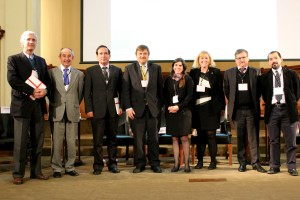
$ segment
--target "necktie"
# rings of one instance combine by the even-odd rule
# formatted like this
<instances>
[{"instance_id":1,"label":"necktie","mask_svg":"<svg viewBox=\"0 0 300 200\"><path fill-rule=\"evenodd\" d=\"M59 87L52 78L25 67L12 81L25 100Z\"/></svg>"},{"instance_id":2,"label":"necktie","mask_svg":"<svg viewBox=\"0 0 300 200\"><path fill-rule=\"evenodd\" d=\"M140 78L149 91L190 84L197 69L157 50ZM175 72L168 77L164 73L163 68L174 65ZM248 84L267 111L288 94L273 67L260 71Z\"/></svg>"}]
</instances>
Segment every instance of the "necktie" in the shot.
<instances>
[{"instance_id":1,"label":"necktie","mask_svg":"<svg viewBox=\"0 0 300 200\"><path fill-rule=\"evenodd\" d=\"M280 75L279 74L277 70L275 72L275 88L280 87L281 87ZM280 103L281 98L282 100L282 95L280 94L276 95L275 96L275 97L278 103Z\"/></svg>"},{"instance_id":2,"label":"necktie","mask_svg":"<svg viewBox=\"0 0 300 200\"><path fill-rule=\"evenodd\" d=\"M142 74L142 80L147 80L147 73L144 65L143 64L141 68Z\"/></svg>"},{"instance_id":3,"label":"necktie","mask_svg":"<svg viewBox=\"0 0 300 200\"><path fill-rule=\"evenodd\" d=\"M29 56L29 60L31 64L33 70L37 71L37 70L34 58L30 57Z\"/></svg>"},{"instance_id":4,"label":"necktie","mask_svg":"<svg viewBox=\"0 0 300 200\"><path fill-rule=\"evenodd\" d=\"M69 80L68 73L69 69L65 68L64 70L63 68L64 74L63 73L64 80L64 85L69 85Z\"/></svg>"},{"instance_id":5,"label":"necktie","mask_svg":"<svg viewBox=\"0 0 300 200\"><path fill-rule=\"evenodd\" d=\"M105 80L106 81L108 81L108 74L107 70L108 68L107 67L103 67L102 69Z\"/></svg>"},{"instance_id":6,"label":"necktie","mask_svg":"<svg viewBox=\"0 0 300 200\"><path fill-rule=\"evenodd\" d=\"M239 69L242 74L244 74L246 69L246 68L241 67L240 69Z\"/></svg>"}]
</instances>

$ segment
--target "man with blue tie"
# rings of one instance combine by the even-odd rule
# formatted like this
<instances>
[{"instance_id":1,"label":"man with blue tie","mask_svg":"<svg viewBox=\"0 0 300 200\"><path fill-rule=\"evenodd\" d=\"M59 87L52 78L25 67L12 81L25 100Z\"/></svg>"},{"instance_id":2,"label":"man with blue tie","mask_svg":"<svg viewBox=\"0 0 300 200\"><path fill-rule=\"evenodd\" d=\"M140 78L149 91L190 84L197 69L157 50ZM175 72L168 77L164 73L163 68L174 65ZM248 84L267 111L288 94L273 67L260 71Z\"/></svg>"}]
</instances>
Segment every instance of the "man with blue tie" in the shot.
<instances>
[{"instance_id":1,"label":"man with blue tie","mask_svg":"<svg viewBox=\"0 0 300 200\"><path fill-rule=\"evenodd\" d=\"M30 172L30 178L42 180L46 180L50 177L42 173L41 164L41 158L44 139L44 115L47 112L46 107L45 95L47 94L47 90L51 90L50 80L45 59L33 53L37 44L37 34L31 31L26 31L22 34L20 42L24 52L15 55L9 56L7 64L8 69L7 74L7 78L9 83L12 88L11 95L11 106L10 108L11 114L14 118L14 142L13 165L13 183L18 185L23 184L24 180L27 148L28 138L30 138L31 149ZM29 78L29 77L39 83L43 82L43 87L36 86L25 83Z\"/></svg>"},{"instance_id":2,"label":"man with blue tie","mask_svg":"<svg viewBox=\"0 0 300 200\"><path fill-rule=\"evenodd\" d=\"M262 84L262 95L265 102L265 114L264 119L269 132L270 144L270 169L266 172L269 174L275 174L280 172L280 135L282 130L286 148L286 164L288 169L288 173L292 176L298 176L298 173L296 169L296 154L297 150L296 139L296 131L298 120L298 115L297 102L300 96L299 85L299 77L295 71L281 66L282 59L281 54L277 51L273 51L268 54L268 63L271 68L267 73L262 75L261 80Z\"/></svg>"},{"instance_id":3,"label":"man with blue tie","mask_svg":"<svg viewBox=\"0 0 300 200\"><path fill-rule=\"evenodd\" d=\"M80 120L80 103L83 97L84 75L81 71L71 66L74 58L74 53L72 49L68 48L62 48L60 52L59 57L61 64L59 67L49 70L49 74L51 79L52 87L49 97L50 104L49 109L49 119L53 124L52 150L51 165L54 172L53 175L54 178L60 178L63 167L61 153L64 139L66 140L67 150L66 162L64 163L65 169L65 173L71 176L79 176L78 172L75 171L75 167L74 165L76 157L76 137L78 134L78 124Z\"/></svg>"}]
</instances>

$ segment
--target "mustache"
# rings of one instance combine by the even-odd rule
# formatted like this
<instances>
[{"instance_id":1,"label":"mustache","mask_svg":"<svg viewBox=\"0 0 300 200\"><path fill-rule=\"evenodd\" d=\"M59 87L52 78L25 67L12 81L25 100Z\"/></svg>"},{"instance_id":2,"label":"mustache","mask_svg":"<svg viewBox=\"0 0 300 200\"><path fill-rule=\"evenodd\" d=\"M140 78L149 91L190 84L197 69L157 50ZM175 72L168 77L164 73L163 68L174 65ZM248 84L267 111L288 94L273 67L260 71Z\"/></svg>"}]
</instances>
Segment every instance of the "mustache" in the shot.
<instances>
[{"instance_id":1,"label":"mustache","mask_svg":"<svg viewBox=\"0 0 300 200\"><path fill-rule=\"evenodd\" d=\"M277 65L278 65L278 62L274 62L273 61L272 66Z\"/></svg>"}]
</instances>

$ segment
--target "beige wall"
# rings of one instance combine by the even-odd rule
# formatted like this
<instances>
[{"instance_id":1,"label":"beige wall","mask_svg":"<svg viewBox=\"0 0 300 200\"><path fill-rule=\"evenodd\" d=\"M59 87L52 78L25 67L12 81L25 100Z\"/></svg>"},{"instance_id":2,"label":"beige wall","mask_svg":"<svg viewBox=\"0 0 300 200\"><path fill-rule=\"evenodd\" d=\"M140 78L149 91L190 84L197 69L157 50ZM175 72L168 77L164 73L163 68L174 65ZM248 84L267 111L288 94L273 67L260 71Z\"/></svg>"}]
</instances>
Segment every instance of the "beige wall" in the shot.
<instances>
[{"instance_id":1,"label":"beige wall","mask_svg":"<svg viewBox=\"0 0 300 200\"><path fill-rule=\"evenodd\" d=\"M59 66L58 54L61 47L71 47L75 52L75 58L73 66L83 69L91 65L88 65L79 64L80 58L80 0L0 0L0 25L6 32L4 37L1 41L0 74L1 81L0 90L0 106L9 106L10 102L10 87L7 83L6 74L7 73L6 66L7 56L21 52L19 41L19 38L22 32L26 30L32 30L38 33L39 37L39 45L35 52L45 58L48 64L51 64L55 66ZM218 67L222 70L224 70L235 65L233 61L231 62L216 62ZM255 67L267 67L266 62L250 62L251 65ZM171 63L160 63L164 72L169 72ZM300 65L300 61L291 61L283 63L287 65ZM115 64L123 69L127 63L119 63ZM193 62L188 62L189 70ZM251 51L249 55L251 60Z\"/></svg>"}]
</instances>

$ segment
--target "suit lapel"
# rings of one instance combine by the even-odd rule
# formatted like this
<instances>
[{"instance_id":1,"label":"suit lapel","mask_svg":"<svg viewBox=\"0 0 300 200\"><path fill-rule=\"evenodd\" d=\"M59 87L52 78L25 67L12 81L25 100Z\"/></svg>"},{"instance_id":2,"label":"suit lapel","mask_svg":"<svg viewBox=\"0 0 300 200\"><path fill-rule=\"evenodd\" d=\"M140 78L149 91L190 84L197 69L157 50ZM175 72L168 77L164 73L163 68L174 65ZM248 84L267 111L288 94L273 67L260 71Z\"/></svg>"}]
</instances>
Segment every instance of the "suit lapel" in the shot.
<instances>
[{"instance_id":1,"label":"suit lapel","mask_svg":"<svg viewBox=\"0 0 300 200\"><path fill-rule=\"evenodd\" d=\"M27 70L29 72L29 76L28 77L32 74L32 67L30 62L26 55L24 53L20 53L20 58L25 68L27 68L26 72Z\"/></svg>"},{"instance_id":2,"label":"suit lapel","mask_svg":"<svg viewBox=\"0 0 300 200\"><path fill-rule=\"evenodd\" d=\"M254 86L254 82L253 77L254 77L257 75L253 73L255 73L255 70L254 70L248 66L249 71L249 75L250 87L251 91L253 92L255 88Z\"/></svg>"},{"instance_id":3,"label":"suit lapel","mask_svg":"<svg viewBox=\"0 0 300 200\"><path fill-rule=\"evenodd\" d=\"M231 83L229 84L233 86L230 88L235 88L233 90L235 94L236 92L236 88L235 90L236 86L236 84L237 78L236 80L237 70L237 66L235 69L234 67L231 71L230 76L234 77L230 79L230 81Z\"/></svg>"},{"instance_id":4,"label":"suit lapel","mask_svg":"<svg viewBox=\"0 0 300 200\"><path fill-rule=\"evenodd\" d=\"M71 69L71 76L70 83L68 88L68 92L69 91L71 87L72 87L75 82L75 81L77 78L78 74L77 70L75 70L72 66Z\"/></svg>"},{"instance_id":5,"label":"suit lapel","mask_svg":"<svg viewBox=\"0 0 300 200\"><path fill-rule=\"evenodd\" d=\"M58 67L54 69L53 70L54 73L53 76L56 77L57 82L59 86L61 89L61 90L65 90L63 77L62 72L60 68L61 67Z\"/></svg>"},{"instance_id":6,"label":"suit lapel","mask_svg":"<svg viewBox=\"0 0 300 200\"><path fill-rule=\"evenodd\" d=\"M112 65L109 65L109 71L108 84L106 85L109 85L115 72L115 71ZM104 79L104 76L103 77Z\"/></svg>"},{"instance_id":7,"label":"suit lapel","mask_svg":"<svg viewBox=\"0 0 300 200\"><path fill-rule=\"evenodd\" d=\"M102 82L103 81L106 86L106 83L102 70L100 65L97 65L96 70L95 68L96 72L95 75L97 76L98 73L99 75L100 78Z\"/></svg>"}]
</instances>

